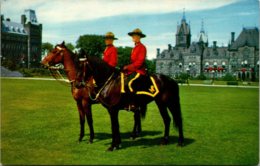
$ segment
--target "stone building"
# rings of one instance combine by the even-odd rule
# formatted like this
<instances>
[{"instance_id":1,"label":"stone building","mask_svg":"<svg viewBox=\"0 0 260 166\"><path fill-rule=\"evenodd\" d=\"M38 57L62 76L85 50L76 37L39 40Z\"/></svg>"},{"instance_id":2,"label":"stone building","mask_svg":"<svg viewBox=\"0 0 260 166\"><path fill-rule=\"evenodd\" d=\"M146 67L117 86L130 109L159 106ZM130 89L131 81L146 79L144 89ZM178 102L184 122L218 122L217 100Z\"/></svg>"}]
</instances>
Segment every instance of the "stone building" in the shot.
<instances>
[{"instance_id":1,"label":"stone building","mask_svg":"<svg viewBox=\"0 0 260 166\"><path fill-rule=\"evenodd\" d=\"M200 75L202 73L209 77L223 77L226 73L230 73L238 78L242 78L242 74L245 78L249 78L253 79L259 75L259 30L257 27L249 28L243 28L242 31L235 41L235 33L231 31L231 38L228 47L220 46L216 43L218 42L214 40L212 46L209 46L208 37L204 29L203 20L202 22L201 29L197 41L191 42L191 29L190 25L186 21L185 15L184 13L181 22L181 24L177 26L176 39L176 44L174 47L170 44L168 44L168 49L160 51L160 48L157 49L156 67L156 72L167 75L172 77L176 77L182 73L186 73L193 77Z\"/></svg>"},{"instance_id":2,"label":"stone building","mask_svg":"<svg viewBox=\"0 0 260 166\"><path fill-rule=\"evenodd\" d=\"M3 15L1 15L1 55L2 65L8 65L8 67L29 67L27 68L34 67L38 67L41 59L41 55L42 33L42 24L39 24L34 10L29 9L24 11L26 12L21 16L21 23L13 22L9 18L5 19Z\"/></svg>"}]
</instances>

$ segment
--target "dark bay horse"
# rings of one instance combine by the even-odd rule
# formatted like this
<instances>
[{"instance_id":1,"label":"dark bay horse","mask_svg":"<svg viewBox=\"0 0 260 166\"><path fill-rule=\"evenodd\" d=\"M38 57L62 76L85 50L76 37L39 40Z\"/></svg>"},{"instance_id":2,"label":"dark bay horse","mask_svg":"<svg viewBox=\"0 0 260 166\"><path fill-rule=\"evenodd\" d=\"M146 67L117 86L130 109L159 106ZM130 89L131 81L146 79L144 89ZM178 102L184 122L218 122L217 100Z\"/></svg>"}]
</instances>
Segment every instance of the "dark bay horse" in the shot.
<instances>
[{"instance_id":1,"label":"dark bay horse","mask_svg":"<svg viewBox=\"0 0 260 166\"><path fill-rule=\"evenodd\" d=\"M90 99L90 95L93 90L93 77L85 77L85 82L86 86L79 88L77 88L76 84L77 72L79 63L80 63L78 58L76 54L73 53L73 52L66 48L65 44L64 42L54 47L55 48L51 51L50 51L42 61L42 63L46 68L50 69L57 64L61 63L64 67L64 69L71 84L71 91L72 95L76 102L79 114L80 124L80 133L78 141L81 142L85 134L84 125L85 127L85 116L86 118L88 123L90 134L89 143L92 143L94 138L93 120L92 117L91 105L94 104L98 103L98 101L94 101ZM131 135L132 138L138 137L141 131L141 116L139 112L135 112L134 116L134 120L135 120L133 133ZM142 108L146 110L146 107Z\"/></svg>"},{"instance_id":2,"label":"dark bay horse","mask_svg":"<svg viewBox=\"0 0 260 166\"><path fill-rule=\"evenodd\" d=\"M119 148L121 143L121 140L119 128L118 113L128 105L133 103L141 108L145 106L152 101L155 101L159 109L161 115L163 119L165 127L164 136L162 140L161 144L168 144L170 123L171 119L168 113L167 107L172 115L174 120L174 124L177 128L179 132L178 145L182 146L184 141L181 111L179 93L179 88L177 83L172 79L164 75L157 74L152 76L160 92L154 97L146 95L135 95L133 100L129 96L134 94L121 93L121 82L120 82L122 75L120 74L114 75L116 74L113 68L112 68L100 59L95 57L84 55L80 55L85 57L85 62L83 66L83 70L79 70L81 73L78 75L84 75L87 79L89 76L93 76L97 83L101 88L96 91L97 96L100 100L103 106L107 108L110 115L111 120L112 136L112 141L111 145L108 149L108 151L112 151ZM139 84L146 84L146 82L139 82Z\"/></svg>"}]
</instances>

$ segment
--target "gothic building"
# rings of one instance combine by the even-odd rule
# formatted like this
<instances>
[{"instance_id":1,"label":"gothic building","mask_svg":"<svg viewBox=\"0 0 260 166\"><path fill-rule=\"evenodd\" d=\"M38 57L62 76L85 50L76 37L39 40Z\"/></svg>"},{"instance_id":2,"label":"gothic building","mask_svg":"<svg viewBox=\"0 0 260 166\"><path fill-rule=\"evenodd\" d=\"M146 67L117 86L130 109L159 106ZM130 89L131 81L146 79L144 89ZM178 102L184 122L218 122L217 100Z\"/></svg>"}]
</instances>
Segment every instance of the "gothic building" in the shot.
<instances>
[{"instance_id":1,"label":"gothic building","mask_svg":"<svg viewBox=\"0 0 260 166\"><path fill-rule=\"evenodd\" d=\"M39 24L34 10L29 9L25 10L25 14L21 15L21 23L13 22L9 18L5 19L3 15L1 15L1 59L2 65L6 65L11 68L24 67L38 67L41 59L41 55L42 33L42 24Z\"/></svg>"},{"instance_id":2,"label":"gothic building","mask_svg":"<svg viewBox=\"0 0 260 166\"><path fill-rule=\"evenodd\" d=\"M168 45L168 49L161 51L158 47L157 51L156 66L156 72L167 75L172 77L176 77L182 73L186 73L193 77L200 75L202 73L209 77L223 77L226 73L230 73L238 78L247 77L245 78L252 79L259 76L259 30L257 27L249 28L243 28L240 34L236 40L235 37L235 33L231 31L231 38L228 47L220 46L216 43L218 42L214 40L212 46L209 46L207 34L205 32L203 22L201 28L197 41L191 42L191 29L190 25L186 21L185 12L181 21L181 24L177 26L176 39L176 44L173 48L171 44Z\"/></svg>"}]
</instances>

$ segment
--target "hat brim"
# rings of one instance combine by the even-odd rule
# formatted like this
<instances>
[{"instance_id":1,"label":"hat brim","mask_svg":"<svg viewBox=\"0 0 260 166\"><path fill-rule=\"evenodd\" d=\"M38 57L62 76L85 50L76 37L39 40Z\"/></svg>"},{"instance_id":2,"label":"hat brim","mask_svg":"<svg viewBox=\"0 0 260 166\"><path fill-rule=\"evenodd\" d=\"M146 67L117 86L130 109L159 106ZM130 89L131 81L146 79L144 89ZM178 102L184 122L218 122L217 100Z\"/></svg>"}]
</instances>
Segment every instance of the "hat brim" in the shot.
<instances>
[{"instance_id":1,"label":"hat brim","mask_svg":"<svg viewBox=\"0 0 260 166\"><path fill-rule=\"evenodd\" d=\"M141 37L142 38L146 37L146 35L142 33L133 32L129 32L128 35L130 36L137 35Z\"/></svg>"},{"instance_id":2,"label":"hat brim","mask_svg":"<svg viewBox=\"0 0 260 166\"><path fill-rule=\"evenodd\" d=\"M107 39L118 40L118 38L112 37L104 37L102 38Z\"/></svg>"}]
</instances>

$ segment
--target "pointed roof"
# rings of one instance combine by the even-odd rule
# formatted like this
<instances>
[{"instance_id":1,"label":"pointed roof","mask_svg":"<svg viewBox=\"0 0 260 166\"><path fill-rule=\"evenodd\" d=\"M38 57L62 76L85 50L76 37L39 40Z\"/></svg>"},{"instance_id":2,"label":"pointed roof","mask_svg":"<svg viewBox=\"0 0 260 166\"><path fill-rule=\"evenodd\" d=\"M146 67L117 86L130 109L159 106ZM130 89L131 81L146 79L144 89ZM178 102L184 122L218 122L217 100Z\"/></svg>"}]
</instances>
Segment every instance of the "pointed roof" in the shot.
<instances>
[{"instance_id":1,"label":"pointed roof","mask_svg":"<svg viewBox=\"0 0 260 166\"><path fill-rule=\"evenodd\" d=\"M184 7L183 9L183 13L182 22L186 22L185 9Z\"/></svg>"},{"instance_id":2,"label":"pointed roof","mask_svg":"<svg viewBox=\"0 0 260 166\"><path fill-rule=\"evenodd\" d=\"M185 22L183 23L182 24L177 26L177 33L178 35L181 31L185 34L190 34L190 26Z\"/></svg>"},{"instance_id":3,"label":"pointed roof","mask_svg":"<svg viewBox=\"0 0 260 166\"><path fill-rule=\"evenodd\" d=\"M179 34L182 30L183 34L187 34L186 35L191 33L190 30L190 25L186 22L185 9L184 7L183 12L183 16L181 22L181 24L177 26L177 34Z\"/></svg>"},{"instance_id":4,"label":"pointed roof","mask_svg":"<svg viewBox=\"0 0 260 166\"><path fill-rule=\"evenodd\" d=\"M243 28L242 32L240 34L233 44L231 45L231 49L233 49L234 50L244 46L255 47L258 49L259 49L259 29L256 27L252 27L254 28Z\"/></svg>"},{"instance_id":5,"label":"pointed roof","mask_svg":"<svg viewBox=\"0 0 260 166\"><path fill-rule=\"evenodd\" d=\"M205 32L204 29L204 22L202 18L201 27L200 33L201 32Z\"/></svg>"},{"instance_id":6,"label":"pointed roof","mask_svg":"<svg viewBox=\"0 0 260 166\"><path fill-rule=\"evenodd\" d=\"M202 20L201 24L201 28L199 36L198 42L208 43L208 37L205 32L204 27L204 21Z\"/></svg>"}]
</instances>

